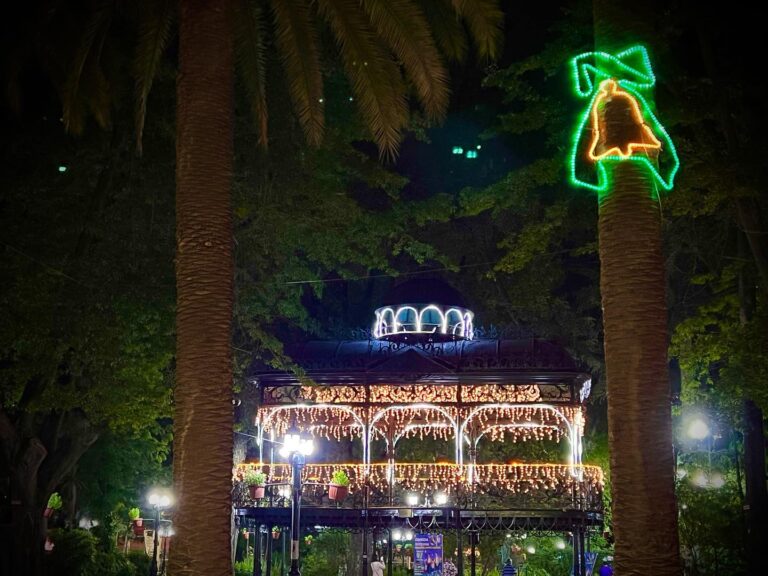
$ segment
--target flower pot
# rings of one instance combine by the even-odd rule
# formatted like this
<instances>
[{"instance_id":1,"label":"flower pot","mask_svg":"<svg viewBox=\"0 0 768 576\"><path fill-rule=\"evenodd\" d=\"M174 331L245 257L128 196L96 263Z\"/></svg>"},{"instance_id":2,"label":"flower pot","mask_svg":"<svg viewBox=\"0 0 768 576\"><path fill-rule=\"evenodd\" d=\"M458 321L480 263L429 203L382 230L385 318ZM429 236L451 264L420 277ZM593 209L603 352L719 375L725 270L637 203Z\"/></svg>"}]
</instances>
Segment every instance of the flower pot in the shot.
<instances>
[{"instance_id":1,"label":"flower pot","mask_svg":"<svg viewBox=\"0 0 768 576\"><path fill-rule=\"evenodd\" d=\"M276 540L280 538L280 531L272 531L272 538Z\"/></svg>"},{"instance_id":2,"label":"flower pot","mask_svg":"<svg viewBox=\"0 0 768 576\"><path fill-rule=\"evenodd\" d=\"M47 507L44 511L44 512L43 516L46 518L50 518L52 515L55 509Z\"/></svg>"},{"instance_id":3,"label":"flower pot","mask_svg":"<svg viewBox=\"0 0 768 576\"><path fill-rule=\"evenodd\" d=\"M133 520L133 522L134 526L138 527L142 527L143 525L143 519L141 518L137 518Z\"/></svg>"},{"instance_id":4,"label":"flower pot","mask_svg":"<svg viewBox=\"0 0 768 576\"><path fill-rule=\"evenodd\" d=\"M347 495L349 491L348 486L344 486L338 485L331 483L329 486L329 490L328 495L330 500L337 501L342 501Z\"/></svg>"},{"instance_id":5,"label":"flower pot","mask_svg":"<svg viewBox=\"0 0 768 576\"><path fill-rule=\"evenodd\" d=\"M260 499L264 498L265 494L265 485L250 485L248 486L250 497L253 499Z\"/></svg>"}]
</instances>

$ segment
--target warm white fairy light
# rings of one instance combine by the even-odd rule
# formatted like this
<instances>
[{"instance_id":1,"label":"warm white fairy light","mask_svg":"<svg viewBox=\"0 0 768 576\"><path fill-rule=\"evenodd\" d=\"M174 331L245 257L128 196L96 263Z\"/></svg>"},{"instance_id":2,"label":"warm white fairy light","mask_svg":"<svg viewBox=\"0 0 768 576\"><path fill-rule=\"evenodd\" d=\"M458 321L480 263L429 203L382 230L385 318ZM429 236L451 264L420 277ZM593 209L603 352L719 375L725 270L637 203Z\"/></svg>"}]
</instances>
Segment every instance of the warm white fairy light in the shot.
<instances>
[{"instance_id":1,"label":"warm white fairy light","mask_svg":"<svg viewBox=\"0 0 768 576\"><path fill-rule=\"evenodd\" d=\"M581 406L555 406L548 404L521 404L491 403L471 409L460 425L458 434L463 435L469 427L478 427L481 433L492 427L513 423L538 423L557 427L563 430L571 445L571 452L569 464L578 465L580 461L573 423L577 414L581 414ZM459 456L457 461L463 465L463 449L459 445ZM518 430L530 431L531 428L518 428Z\"/></svg>"},{"instance_id":2,"label":"warm white fairy light","mask_svg":"<svg viewBox=\"0 0 768 576\"><path fill-rule=\"evenodd\" d=\"M456 462L463 464L462 442L469 442L471 437L476 447L480 439L487 438L491 441L513 441L547 440L560 441L564 435L571 445L569 460L574 475L582 474L580 468L584 420L581 406L557 406L541 403L493 403L472 407L444 406L420 402L381 407L371 414L366 408L334 404L298 404L261 407L256 419L259 427L259 444L263 450L262 436L267 430L272 438L285 434L290 426L318 437L339 441L360 438L363 444L363 464L370 464L370 442L378 436L394 446L401 438L430 437L447 441L453 440ZM474 477L470 468L469 477Z\"/></svg>"},{"instance_id":3,"label":"warm white fairy light","mask_svg":"<svg viewBox=\"0 0 768 576\"><path fill-rule=\"evenodd\" d=\"M392 469L394 473L393 483L409 493L404 499L409 506L417 505L420 495L441 493L447 497L461 485L466 489L471 482L474 490L482 492L491 489L499 489L512 493L525 493L543 490L569 489L580 484L591 490L598 492L602 490L603 482L602 470L597 466L580 465L582 481L573 477L570 465L542 463L491 464L474 465L474 479L470 482L467 473L470 465L460 467L450 463L399 463L392 465L383 463L369 465L368 484L373 488L383 491L389 486ZM343 470L350 477L350 490L358 490L365 481L365 469L364 464L342 463L338 464L307 464L303 470L304 480L328 485L335 470ZM287 464L272 464L242 463L235 468L233 475L234 481L242 481L246 471L254 469L266 472L270 483L287 482L291 476L291 467ZM436 496L433 501L438 504L443 499Z\"/></svg>"},{"instance_id":4,"label":"warm white fairy light","mask_svg":"<svg viewBox=\"0 0 768 576\"><path fill-rule=\"evenodd\" d=\"M508 403L535 402L541 400L541 392L539 386L535 384L523 385L481 384L482 385L465 386L462 391L462 398L465 403L486 403L490 401L498 403Z\"/></svg>"}]
</instances>

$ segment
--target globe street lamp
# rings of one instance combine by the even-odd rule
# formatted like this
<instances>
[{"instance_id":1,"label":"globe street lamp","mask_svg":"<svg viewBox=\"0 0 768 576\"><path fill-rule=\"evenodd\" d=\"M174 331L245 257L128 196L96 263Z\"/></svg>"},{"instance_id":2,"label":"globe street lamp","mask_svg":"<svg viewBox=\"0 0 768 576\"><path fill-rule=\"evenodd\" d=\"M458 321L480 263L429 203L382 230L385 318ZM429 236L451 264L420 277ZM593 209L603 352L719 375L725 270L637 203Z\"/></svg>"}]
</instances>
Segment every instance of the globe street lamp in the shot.
<instances>
[{"instance_id":1,"label":"globe street lamp","mask_svg":"<svg viewBox=\"0 0 768 576\"><path fill-rule=\"evenodd\" d=\"M702 440L706 438L710 435L710 431L709 427L705 421L701 418L697 417L690 421L688 425L687 432L689 437L695 440Z\"/></svg>"},{"instance_id":2,"label":"globe street lamp","mask_svg":"<svg viewBox=\"0 0 768 576\"><path fill-rule=\"evenodd\" d=\"M172 502L172 498L170 494L167 490L153 490L148 497L148 501L155 511L154 528L154 536L152 560L149 571L150 576L158 576L158 566L157 557L160 517L161 510L168 508Z\"/></svg>"},{"instance_id":3,"label":"globe street lamp","mask_svg":"<svg viewBox=\"0 0 768 576\"><path fill-rule=\"evenodd\" d=\"M289 576L300 576L299 561L300 512L301 500L301 470L305 463L305 459L314 451L314 444L312 438L303 438L297 429L293 428L288 430L283 440L280 455L289 459L292 469L292 512L291 535L291 560Z\"/></svg>"},{"instance_id":4,"label":"globe street lamp","mask_svg":"<svg viewBox=\"0 0 768 576\"><path fill-rule=\"evenodd\" d=\"M706 470L699 470L692 473L690 477L691 483L700 488L721 488L725 483L725 479L720 472L712 472L712 454L714 450L715 441L721 437L718 434L713 432L708 422L700 416L695 416L688 421L685 430L686 436L691 439L699 443L706 440L706 451L696 450L691 452L706 452L707 456L707 465ZM688 475L688 471L682 468L677 468L677 479L681 480Z\"/></svg>"}]
</instances>

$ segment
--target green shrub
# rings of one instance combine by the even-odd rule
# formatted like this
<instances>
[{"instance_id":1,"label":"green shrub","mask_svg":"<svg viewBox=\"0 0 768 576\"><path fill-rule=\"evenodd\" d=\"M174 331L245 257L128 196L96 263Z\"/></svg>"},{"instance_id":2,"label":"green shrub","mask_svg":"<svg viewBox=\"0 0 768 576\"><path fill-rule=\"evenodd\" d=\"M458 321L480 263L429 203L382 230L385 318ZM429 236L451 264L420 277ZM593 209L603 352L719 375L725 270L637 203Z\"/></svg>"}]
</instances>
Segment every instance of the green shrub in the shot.
<instances>
[{"instance_id":1,"label":"green shrub","mask_svg":"<svg viewBox=\"0 0 768 576\"><path fill-rule=\"evenodd\" d=\"M148 561L144 567L137 567L129 557L124 556L114 549L100 549L98 538L86 530L78 529L67 530L57 529L49 531L49 536L54 544L53 552L45 557L46 573L58 576L142 576L148 573L149 566Z\"/></svg>"},{"instance_id":2,"label":"green shrub","mask_svg":"<svg viewBox=\"0 0 768 576\"><path fill-rule=\"evenodd\" d=\"M47 507L52 509L57 510L61 509L63 502L61 497L58 492L53 492L50 496L47 505Z\"/></svg>"},{"instance_id":3,"label":"green shrub","mask_svg":"<svg viewBox=\"0 0 768 576\"><path fill-rule=\"evenodd\" d=\"M349 486L350 480L348 476L344 470L337 470L332 473L331 484L339 486Z\"/></svg>"},{"instance_id":4,"label":"green shrub","mask_svg":"<svg viewBox=\"0 0 768 576\"><path fill-rule=\"evenodd\" d=\"M248 470L244 475L244 480L247 485L263 486L266 482L266 475L264 472L253 470Z\"/></svg>"},{"instance_id":5,"label":"green shrub","mask_svg":"<svg viewBox=\"0 0 768 576\"><path fill-rule=\"evenodd\" d=\"M253 557L252 555L240 562L235 562L234 566L234 570L235 576L252 576L253 572Z\"/></svg>"},{"instance_id":6,"label":"green shrub","mask_svg":"<svg viewBox=\"0 0 768 576\"><path fill-rule=\"evenodd\" d=\"M87 531L78 529L72 530L55 529L49 531L49 537L54 545L53 551L46 558L47 573L59 576L82 576L88 573L96 560L97 539Z\"/></svg>"},{"instance_id":7,"label":"green shrub","mask_svg":"<svg viewBox=\"0 0 768 576\"><path fill-rule=\"evenodd\" d=\"M126 558L135 569L136 576L143 576L148 574L151 562L151 558L146 553L137 551L132 551L127 554Z\"/></svg>"}]
</instances>

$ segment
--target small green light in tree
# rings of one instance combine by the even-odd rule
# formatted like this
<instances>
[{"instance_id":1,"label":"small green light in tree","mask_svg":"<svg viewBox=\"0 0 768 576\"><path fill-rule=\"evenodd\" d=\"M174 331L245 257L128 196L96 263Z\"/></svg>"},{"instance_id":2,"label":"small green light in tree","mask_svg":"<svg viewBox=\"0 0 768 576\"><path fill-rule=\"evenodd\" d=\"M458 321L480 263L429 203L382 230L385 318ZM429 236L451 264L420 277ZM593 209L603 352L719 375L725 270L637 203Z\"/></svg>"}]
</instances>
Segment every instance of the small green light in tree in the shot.
<instances>
[{"instance_id":1,"label":"small green light in tree","mask_svg":"<svg viewBox=\"0 0 768 576\"><path fill-rule=\"evenodd\" d=\"M452 153L455 155L462 155L464 152L463 148L458 146L454 146L452 150Z\"/></svg>"},{"instance_id":2,"label":"small green light in tree","mask_svg":"<svg viewBox=\"0 0 768 576\"><path fill-rule=\"evenodd\" d=\"M65 173L68 169L68 167L64 165L59 165L58 168L58 172L61 173Z\"/></svg>"},{"instance_id":3,"label":"small green light in tree","mask_svg":"<svg viewBox=\"0 0 768 576\"><path fill-rule=\"evenodd\" d=\"M607 164L628 161L646 165L658 186L667 191L671 190L680 164L676 149L670 137L641 93L649 91L656 84L647 50L638 45L613 55L602 52L589 52L578 55L571 62L571 71L574 90L577 97L589 100L572 135L571 151L568 162L569 178L572 185L593 190L601 194L607 191L611 185ZM606 154L595 154L596 145L595 139L601 130L599 113L606 101L605 94L609 84L618 88L613 92L625 99L633 112L641 138L623 143L624 147L609 147ZM589 178L581 175L588 170L596 174L596 178Z\"/></svg>"},{"instance_id":4,"label":"small green light in tree","mask_svg":"<svg viewBox=\"0 0 768 576\"><path fill-rule=\"evenodd\" d=\"M474 150L470 150L466 152L466 158L469 159L476 159L477 157L477 152Z\"/></svg>"}]
</instances>

